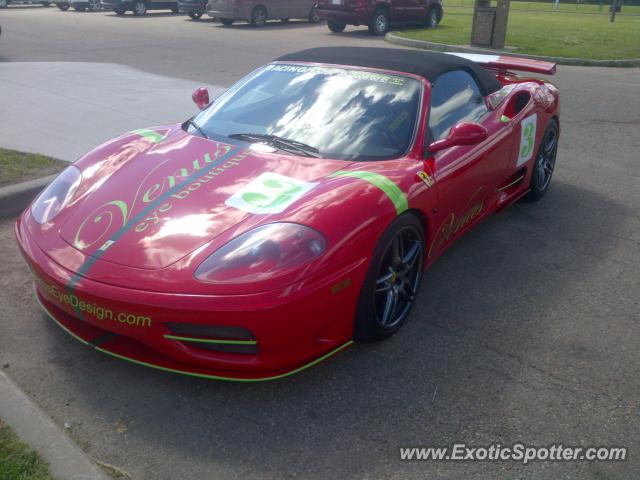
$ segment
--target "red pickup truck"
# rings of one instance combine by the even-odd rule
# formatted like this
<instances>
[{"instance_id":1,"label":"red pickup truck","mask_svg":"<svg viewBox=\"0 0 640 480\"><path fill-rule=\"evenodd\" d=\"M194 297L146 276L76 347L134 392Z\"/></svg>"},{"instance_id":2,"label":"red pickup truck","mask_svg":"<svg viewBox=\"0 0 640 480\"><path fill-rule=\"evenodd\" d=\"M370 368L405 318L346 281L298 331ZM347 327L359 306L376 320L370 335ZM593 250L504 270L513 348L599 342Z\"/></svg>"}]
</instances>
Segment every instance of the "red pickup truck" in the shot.
<instances>
[{"instance_id":1,"label":"red pickup truck","mask_svg":"<svg viewBox=\"0 0 640 480\"><path fill-rule=\"evenodd\" d=\"M391 25L422 24L428 27L435 27L441 21L443 14L442 0L318 0L317 12L320 18L326 19L329 29L334 33L342 32L347 24L354 25L368 25L369 32L374 35L384 35Z\"/></svg>"}]
</instances>

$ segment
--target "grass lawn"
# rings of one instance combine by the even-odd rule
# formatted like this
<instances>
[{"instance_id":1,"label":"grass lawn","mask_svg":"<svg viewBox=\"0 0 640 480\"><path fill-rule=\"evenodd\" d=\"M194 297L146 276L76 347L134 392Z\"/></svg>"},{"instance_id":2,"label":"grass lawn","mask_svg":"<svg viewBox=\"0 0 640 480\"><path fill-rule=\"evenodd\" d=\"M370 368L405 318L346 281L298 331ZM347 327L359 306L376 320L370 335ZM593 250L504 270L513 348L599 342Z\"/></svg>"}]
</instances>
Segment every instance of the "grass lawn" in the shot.
<instances>
[{"instance_id":1,"label":"grass lawn","mask_svg":"<svg viewBox=\"0 0 640 480\"><path fill-rule=\"evenodd\" d=\"M640 15L629 15L631 11L640 14L640 7L623 6L623 15L617 15L615 23L610 23L608 13L597 14L581 13L590 10L597 11L598 5L579 5L576 14L576 4L563 4L559 12L551 10L551 3L519 2L511 2L506 45L517 48L513 54L521 53L590 59L619 59L640 58ZM441 23L436 29L411 29L395 32L399 36L415 39L455 45L468 45L470 40L472 17L471 0L451 0L444 3L445 13ZM604 12L608 12L608 7L603 7Z\"/></svg>"},{"instance_id":2,"label":"grass lawn","mask_svg":"<svg viewBox=\"0 0 640 480\"><path fill-rule=\"evenodd\" d=\"M52 480L46 464L40 459L36 453L20 442L7 425L0 420L0 480Z\"/></svg>"},{"instance_id":3,"label":"grass lawn","mask_svg":"<svg viewBox=\"0 0 640 480\"><path fill-rule=\"evenodd\" d=\"M14 151L0 148L0 186L16 183L53 174L63 170L68 164L68 163L38 154L33 154Z\"/></svg>"}]
</instances>

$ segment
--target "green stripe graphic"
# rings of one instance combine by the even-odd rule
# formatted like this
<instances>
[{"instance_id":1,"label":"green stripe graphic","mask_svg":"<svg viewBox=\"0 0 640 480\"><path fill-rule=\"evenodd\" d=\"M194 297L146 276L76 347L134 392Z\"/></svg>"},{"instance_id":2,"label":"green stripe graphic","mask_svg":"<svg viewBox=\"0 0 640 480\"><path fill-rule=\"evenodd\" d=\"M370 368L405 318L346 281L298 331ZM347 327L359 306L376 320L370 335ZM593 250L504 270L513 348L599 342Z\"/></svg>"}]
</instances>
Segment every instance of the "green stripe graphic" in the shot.
<instances>
[{"instance_id":1,"label":"green stripe graphic","mask_svg":"<svg viewBox=\"0 0 640 480\"><path fill-rule=\"evenodd\" d=\"M155 143L159 143L166 137L153 130L147 129L137 129L139 130L134 130L132 133L139 135L145 138L149 139Z\"/></svg>"},{"instance_id":2,"label":"green stripe graphic","mask_svg":"<svg viewBox=\"0 0 640 480\"><path fill-rule=\"evenodd\" d=\"M164 334L164 338L175 340L191 342L218 344L243 345L254 345L258 342L254 340L230 340L208 339L191 337L187 337L168 334Z\"/></svg>"},{"instance_id":3,"label":"green stripe graphic","mask_svg":"<svg viewBox=\"0 0 640 480\"><path fill-rule=\"evenodd\" d=\"M406 197L400 188L395 183L385 176L376 173L364 171L345 171L339 170L328 176L331 177L349 177L361 179L367 181L381 190L387 195L394 205L397 213L399 215L408 209L408 203Z\"/></svg>"}]
</instances>

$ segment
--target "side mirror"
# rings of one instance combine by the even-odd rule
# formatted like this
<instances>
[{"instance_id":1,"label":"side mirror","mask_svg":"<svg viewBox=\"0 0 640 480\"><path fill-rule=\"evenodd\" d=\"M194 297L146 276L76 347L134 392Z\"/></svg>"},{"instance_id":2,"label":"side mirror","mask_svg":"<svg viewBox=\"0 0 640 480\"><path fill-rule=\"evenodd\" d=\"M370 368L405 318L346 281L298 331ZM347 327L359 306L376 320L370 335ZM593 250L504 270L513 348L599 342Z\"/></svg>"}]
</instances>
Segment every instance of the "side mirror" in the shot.
<instances>
[{"instance_id":1,"label":"side mirror","mask_svg":"<svg viewBox=\"0 0 640 480\"><path fill-rule=\"evenodd\" d=\"M454 125L451 129L449 135L445 138L434 142L428 146L429 153L434 153L450 147L464 145L470 145L477 144L487 139L488 135L487 129L483 126L476 123L462 122Z\"/></svg>"},{"instance_id":2,"label":"side mirror","mask_svg":"<svg viewBox=\"0 0 640 480\"><path fill-rule=\"evenodd\" d=\"M208 89L204 87L199 87L193 92L192 97L193 102L195 103L200 110L204 109L208 106L210 102Z\"/></svg>"}]
</instances>

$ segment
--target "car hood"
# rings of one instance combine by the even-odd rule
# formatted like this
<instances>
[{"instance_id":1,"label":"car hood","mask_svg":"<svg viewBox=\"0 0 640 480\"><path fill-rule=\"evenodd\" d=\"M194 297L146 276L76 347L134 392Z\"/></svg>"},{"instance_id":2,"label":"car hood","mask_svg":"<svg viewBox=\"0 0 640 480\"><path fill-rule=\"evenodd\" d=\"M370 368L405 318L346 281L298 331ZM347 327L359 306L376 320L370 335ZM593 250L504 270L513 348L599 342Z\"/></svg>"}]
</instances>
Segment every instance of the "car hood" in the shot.
<instances>
[{"instance_id":1,"label":"car hood","mask_svg":"<svg viewBox=\"0 0 640 480\"><path fill-rule=\"evenodd\" d=\"M273 219L273 214L287 215L285 210L296 203L308 201L320 179L345 166L346 162L251 151L245 143L223 143L192 136L177 128L165 131L151 130L142 131L105 149L96 150L93 154L97 159L87 165L77 162L83 171L83 181L79 192L65 214L59 233L63 240L81 252L107 262L143 269L160 269L172 264L252 216L259 215ZM294 191L294 195L277 198L275 204L255 185L267 182L267 186Z\"/></svg>"}]
</instances>

